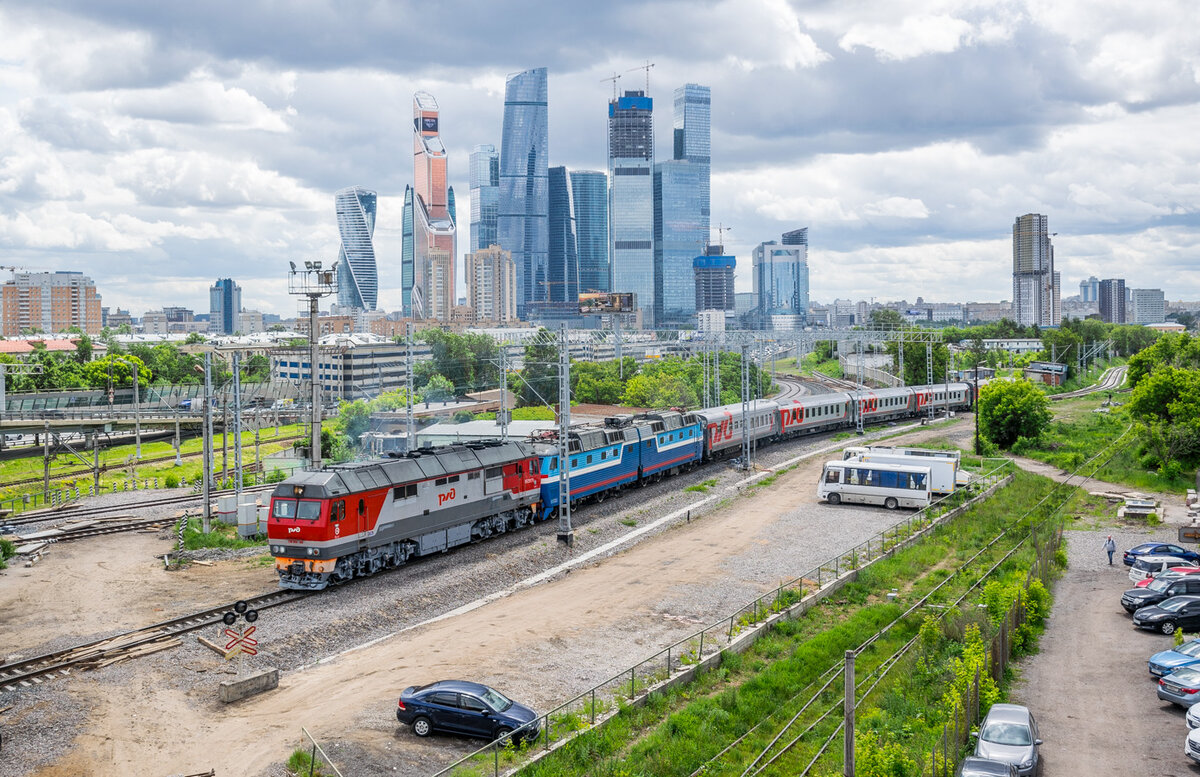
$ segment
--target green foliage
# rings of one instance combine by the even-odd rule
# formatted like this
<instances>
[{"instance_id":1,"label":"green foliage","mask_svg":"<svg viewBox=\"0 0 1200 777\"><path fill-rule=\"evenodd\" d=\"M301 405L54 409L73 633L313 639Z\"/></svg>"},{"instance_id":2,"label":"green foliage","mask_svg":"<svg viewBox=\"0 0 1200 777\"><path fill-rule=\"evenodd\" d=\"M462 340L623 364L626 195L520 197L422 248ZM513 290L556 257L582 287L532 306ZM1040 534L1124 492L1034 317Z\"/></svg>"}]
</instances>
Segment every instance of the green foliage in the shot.
<instances>
[{"instance_id":1,"label":"green foliage","mask_svg":"<svg viewBox=\"0 0 1200 777\"><path fill-rule=\"evenodd\" d=\"M576 402L596 404L619 404L628 379L637 374L638 370L635 358L625 357L619 362L615 360L600 362L583 362L573 363L571 367L572 395Z\"/></svg>"},{"instance_id":2,"label":"green foliage","mask_svg":"<svg viewBox=\"0 0 1200 777\"><path fill-rule=\"evenodd\" d=\"M169 474L171 475L167 475L164 481L164 486L169 489L178 488L179 486L179 477L173 474Z\"/></svg>"},{"instance_id":3,"label":"green foliage","mask_svg":"<svg viewBox=\"0 0 1200 777\"><path fill-rule=\"evenodd\" d=\"M986 647L978 625L973 623L966 627L961 654L950 661L951 680L943 696L939 711L943 720L952 720L967 694L968 688L973 688L975 677L979 676L979 689L980 709L987 709L1001 698L1000 690L988 670L986 659Z\"/></svg>"},{"instance_id":4,"label":"green foliage","mask_svg":"<svg viewBox=\"0 0 1200 777\"><path fill-rule=\"evenodd\" d=\"M625 390L621 398L622 404L629 406L662 409L675 407L688 408L697 406L697 398L695 392L680 376L662 372L651 374L638 374L627 382Z\"/></svg>"},{"instance_id":5,"label":"green foliage","mask_svg":"<svg viewBox=\"0 0 1200 777\"><path fill-rule=\"evenodd\" d=\"M453 400L456 394L455 386L450 379L440 374L434 374L428 378L424 385L422 398L424 402L441 402Z\"/></svg>"},{"instance_id":6,"label":"green foliage","mask_svg":"<svg viewBox=\"0 0 1200 777\"><path fill-rule=\"evenodd\" d=\"M284 471L278 468L276 468L266 475L265 482L268 483L276 483L281 482L286 479L287 475Z\"/></svg>"},{"instance_id":7,"label":"green foliage","mask_svg":"<svg viewBox=\"0 0 1200 777\"><path fill-rule=\"evenodd\" d=\"M895 741L887 742L871 734L859 731L855 737L855 774L864 777L921 777L921 768L908 754L907 749L900 743Z\"/></svg>"},{"instance_id":8,"label":"green foliage","mask_svg":"<svg viewBox=\"0 0 1200 777\"><path fill-rule=\"evenodd\" d=\"M906 341L903 345L904 353L904 379L906 385L925 385L928 379L927 363L928 352L925 344ZM949 347L944 343L935 343L932 348L934 381L940 381L945 375L950 362ZM890 340L887 345L887 353L891 355L893 360L893 370L898 372L900 342Z\"/></svg>"},{"instance_id":9,"label":"green foliage","mask_svg":"<svg viewBox=\"0 0 1200 777\"><path fill-rule=\"evenodd\" d=\"M328 773L324 771L325 764L319 758L314 761L311 750L304 748L297 748L292 753L286 763L287 770L296 777L328 777Z\"/></svg>"},{"instance_id":10,"label":"green foliage","mask_svg":"<svg viewBox=\"0 0 1200 777\"><path fill-rule=\"evenodd\" d=\"M1155 462L1167 477L1179 474L1180 462L1190 463L1200 456L1200 370L1178 368L1169 364L1161 364L1140 379L1133 391L1128 406L1129 414L1143 425L1143 439L1154 455ZM1165 471L1171 464L1177 468L1173 473Z\"/></svg>"},{"instance_id":11,"label":"green foliage","mask_svg":"<svg viewBox=\"0 0 1200 777\"><path fill-rule=\"evenodd\" d=\"M1167 366L1188 370L1200 369L1200 337L1186 333L1167 334L1161 336L1150 346L1131 356L1128 363L1127 381L1130 386L1136 388L1142 380L1157 368Z\"/></svg>"},{"instance_id":12,"label":"green foliage","mask_svg":"<svg viewBox=\"0 0 1200 777\"><path fill-rule=\"evenodd\" d=\"M521 373L516 390L520 406L547 405L557 404L558 399L558 366L559 352L557 346L550 342L551 334L549 330L543 328L538 330L533 342L526 346Z\"/></svg>"},{"instance_id":13,"label":"green foliage","mask_svg":"<svg viewBox=\"0 0 1200 777\"><path fill-rule=\"evenodd\" d=\"M11 541L0 537L0 569L7 569L7 560L16 554L16 545Z\"/></svg>"},{"instance_id":14,"label":"green foliage","mask_svg":"<svg viewBox=\"0 0 1200 777\"><path fill-rule=\"evenodd\" d=\"M184 533L184 549L193 550L203 548L229 548L234 549L266 546L266 538L245 540L239 537L236 526L224 524L214 520L210 522L210 531L207 535L202 532L202 523L200 518L189 518Z\"/></svg>"},{"instance_id":15,"label":"green foliage","mask_svg":"<svg viewBox=\"0 0 1200 777\"><path fill-rule=\"evenodd\" d=\"M979 420L981 428L989 439L1004 448L1010 447L1021 437L1036 438L1051 419L1048 398L1028 380L1021 379L1010 381L994 381L981 388L978 406Z\"/></svg>"},{"instance_id":16,"label":"green foliage","mask_svg":"<svg viewBox=\"0 0 1200 777\"><path fill-rule=\"evenodd\" d=\"M685 487L685 491L702 493L706 493L711 488L716 486L718 481L716 478L704 480L703 482Z\"/></svg>"},{"instance_id":17,"label":"green foliage","mask_svg":"<svg viewBox=\"0 0 1200 777\"><path fill-rule=\"evenodd\" d=\"M1185 641L1183 629L1176 629L1173 636L1173 647L1178 647L1182 645Z\"/></svg>"},{"instance_id":18,"label":"green foliage","mask_svg":"<svg viewBox=\"0 0 1200 777\"><path fill-rule=\"evenodd\" d=\"M499 384L499 355L497 343L487 335L474 333L458 334L437 329L425 329L416 336L430 345L431 355L431 371L443 377L448 383L448 391L453 395L493 388Z\"/></svg>"}]
</instances>

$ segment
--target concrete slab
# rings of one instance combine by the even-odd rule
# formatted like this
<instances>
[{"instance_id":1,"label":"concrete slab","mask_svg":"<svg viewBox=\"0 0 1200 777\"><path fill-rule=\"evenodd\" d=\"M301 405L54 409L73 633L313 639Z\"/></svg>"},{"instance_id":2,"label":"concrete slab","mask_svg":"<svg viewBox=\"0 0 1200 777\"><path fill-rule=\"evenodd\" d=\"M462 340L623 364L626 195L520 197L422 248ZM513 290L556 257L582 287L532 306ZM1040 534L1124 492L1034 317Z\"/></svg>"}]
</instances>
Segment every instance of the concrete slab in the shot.
<instances>
[{"instance_id":1,"label":"concrete slab","mask_svg":"<svg viewBox=\"0 0 1200 777\"><path fill-rule=\"evenodd\" d=\"M279 681L279 670L275 668L267 668L231 681L224 681L220 683L219 694L220 701L224 703L231 703L278 687Z\"/></svg>"}]
</instances>

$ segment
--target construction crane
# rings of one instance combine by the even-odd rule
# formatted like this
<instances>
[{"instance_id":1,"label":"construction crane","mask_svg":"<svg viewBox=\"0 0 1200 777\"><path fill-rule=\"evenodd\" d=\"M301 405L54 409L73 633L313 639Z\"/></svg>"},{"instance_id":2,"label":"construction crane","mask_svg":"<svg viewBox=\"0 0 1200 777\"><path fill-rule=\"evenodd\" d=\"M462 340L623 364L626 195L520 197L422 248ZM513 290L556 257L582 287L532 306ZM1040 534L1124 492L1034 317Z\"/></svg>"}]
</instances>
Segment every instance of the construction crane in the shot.
<instances>
[{"instance_id":1,"label":"construction crane","mask_svg":"<svg viewBox=\"0 0 1200 777\"><path fill-rule=\"evenodd\" d=\"M645 95L649 97L649 91L650 69L656 65L648 60L647 60L645 64L627 71L625 73L629 73L644 69L646 82L645 91Z\"/></svg>"},{"instance_id":2,"label":"construction crane","mask_svg":"<svg viewBox=\"0 0 1200 777\"><path fill-rule=\"evenodd\" d=\"M613 90L613 101L617 100L618 96L618 91L617 82L621 77L621 75L614 73L613 76L601 79L600 82L611 81Z\"/></svg>"}]
</instances>

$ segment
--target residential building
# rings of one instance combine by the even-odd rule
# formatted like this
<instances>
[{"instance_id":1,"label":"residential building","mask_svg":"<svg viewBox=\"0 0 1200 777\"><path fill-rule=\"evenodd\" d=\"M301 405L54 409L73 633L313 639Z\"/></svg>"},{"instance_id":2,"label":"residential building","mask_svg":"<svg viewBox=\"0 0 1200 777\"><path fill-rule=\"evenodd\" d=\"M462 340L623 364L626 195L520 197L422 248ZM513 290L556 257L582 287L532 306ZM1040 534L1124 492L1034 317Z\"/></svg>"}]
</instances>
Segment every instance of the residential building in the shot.
<instances>
[{"instance_id":1,"label":"residential building","mask_svg":"<svg viewBox=\"0 0 1200 777\"><path fill-rule=\"evenodd\" d=\"M727 311L716 309L697 310L697 331L704 332L725 332L726 326Z\"/></svg>"},{"instance_id":2,"label":"residential building","mask_svg":"<svg viewBox=\"0 0 1200 777\"><path fill-rule=\"evenodd\" d=\"M1126 322L1126 287L1124 279L1104 279L1099 282L1099 307L1101 320L1108 323L1122 324Z\"/></svg>"},{"instance_id":3,"label":"residential building","mask_svg":"<svg viewBox=\"0 0 1200 777\"><path fill-rule=\"evenodd\" d=\"M752 260L753 264L753 285L757 296L758 308L758 328L781 331L802 329L806 323L809 303L809 271L807 261L807 227L792 236L793 244L786 246L770 241L761 244L754 249ZM847 311L853 317L853 306Z\"/></svg>"},{"instance_id":4,"label":"residential building","mask_svg":"<svg viewBox=\"0 0 1200 777\"><path fill-rule=\"evenodd\" d=\"M238 325L237 330L243 335L253 334L266 331L266 326L263 313L259 311L250 311L242 310L238 316Z\"/></svg>"},{"instance_id":5,"label":"residential building","mask_svg":"<svg viewBox=\"0 0 1200 777\"><path fill-rule=\"evenodd\" d=\"M1084 303L1098 303L1099 297L1099 281L1094 275L1085 280L1080 282L1080 300Z\"/></svg>"},{"instance_id":6,"label":"residential building","mask_svg":"<svg viewBox=\"0 0 1200 777\"><path fill-rule=\"evenodd\" d=\"M241 309L241 288L231 279L218 279L210 289L210 331L219 334L233 334L236 330L237 316Z\"/></svg>"},{"instance_id":7,"label":"residential building","mask_svg":"<svg viewBox=\"0 0 1200 777\"><path fill-rule=\"evenodd\" d=\"M465 255L465 264L468 306L473 312L474 322L478 324L502 326L516 320L516 273L511 254L496 244Z\"/></svg>"},{"instance_id":8,"label":"residential building","mask_svg":"<svg viewBox=\"0 0 1200 777\"><path fill-rule=\"evenodd\" d=\"M499 200L500 155L493 144L476 145L469 158L470 218L470 251L474 252L497 243L497 223Z\"/></svg>"},{"instance_id":9,"label":"residential building","mask_svg":"<svg viewBox=\"0 0 1200 777\"><path fill-rule=\"evenodd\" d=\"M1048 217L1033 213L1020 216L1015 220L1013 228L1013 311L1017 323L1021 325L1056 326L1061 322L1061 303L1060 276L1054 269L1054 252L1048 231Z\"/></svg>"},{"instance_id":10,"label":"residential building","mask_svg":"<svg viewBox=\"0 0 1200 777\"><path fill-rule=\"evenodd\" d=\"M579 290L583 292L602 292L610 290L608 247L608 218L607 175L600 171L570 171L569 176L573 207L579 277Z\"/></svg>"},{"instance_id":11,"label":"residential building","mask_svg":"<svg viewBox=\"0 0 1200 777\"><path fill-rule=\"evenodd\" d=\"M426 289L425 306L427 319L443 322L450 321L455 303L454 288L455 281L454 264L454 256L447 250L439 247L429 248L426 258Z\"/></svg>"},{"instance_id":12,"label":"residential building","mask_svg":"<svg viewBox=\"0 0 1200 777\"><path fill-rule=\"evenodd\" d=\"M710 310L733 311L735 307L734 279L736 264L736 257L723 255L723 245L709 245L704 256L698 256L693 259L694 296L697 313Z\"/></svg>"},{"instance_id":13,"label":"residential building","mask_svg":"<svg viewBox=\"0 0 1200 777\"><path fill-rule=\"evenodd\" d=\"M103 327L108 328L115 329L124 325L133 326L133 318L128 310L123 310L118 307L115 312L108 312L108 308L103 308Z\"/></svg>"},{"instance_id":14,"label":"residential building","mask_svg":"<svg viewBox=\"0 0 1200 777\"><path fill-rule=\"evenodd\" d=\"M517 289L517 316L524 319L528 303L547 301L548 223L548 93L546 68L536 68L509 76L506 85L500 164L497 232L499 245L511 254L515 266Z\"/></svg>"},{"instance_id":15,"label":"residential building","mask_svg":"<svg viewBox=\"0 0 1200 777\"><path fill-rule=\"evenodd\" d=\"M3 323L2 336L11 337L33 330L48 334L61 332L71 327L77 327L88 334L100 334L102 327L101 299L91 278L79 272L18 272L0 289L0 319Z\"/></svg>"},{"instance_id":16,"label":"residential building","mask_svg":"<svg viewBox=\"0 0 1200 777\"><path fill-rule=\"evenodd\" d=\"M341 305L358 309L376 310L378 285L376 258L373 243L373 232L376 220L377 200L376 192L360 186L352 186L335 192L335 213L341 240L339 248L338 267L338 300Z\"/></svg>"},{"instance_id":17,"label":"residential building","mask_svg":"<svg viewBox=\"0 0 1200 777\"><path fill-rule=\"evenodd\" d=\"M180 306L164 306L162 310L166 317L168 322L172 324L179 323L188 323L194 321L194 311Z\"/></svg>"},{"instance_id":18,"label":"residential building","mask_svg":"<svg viewBox=\"0 0 1200 777\"><path fill-rule=\"evenodd\" d=\"M654 170L654 223L655 317L657 326L683 326L691 323L698 308L693 280L688 272L699 248L708 243L710 218L710 88L694 84L688 84L675 90L673 130L674 146L672 159L656 164Z\"/></svg>"},{"instance_id":19,"label":"residential building","mask_svg":"<svg viewBox=\"0 0 1200 777\"><path fill-rule=\"evenodd\" d=\"M453 301L454 276L457 238L454 210L453 190L448 185L447 152L440 138L439 109L436 99L429 93L421 91L413 95L413 140L414 180L412 192L413 242L412 264L413 276L409 304L411 316L418 320L448 320ZM443 304L444 299L432 300L435 295L444 297L449 287L449 303Z\"/></svg>"},{"instance_id":20,"label":"residential building","mask_svg":"<svg viewBox=\"0 0 1200 777\"><path fill-rule=\"evenodd\" d=\"M548 244L545 300L552 303L569 303L576 313L580 287L578 254L573 191L566 167L559 166L548 169ZM530 301L530 309L536 308L538 304Z\"/></svg>"},{"instance_id":21,"label":"residential building","mask_svg":"<svg viewBox=\"0 0 1200 777\"><path fill-rule=\"evenodd\" d=\"M654 327L655 290L654 253L654 192L653 179L654 157L653 100L640 90L629 90L609 103L608 143L610 262L610 291L633 293L643 327Z\"/></svg>"},{"instance_id":22,"label":"residential building","mask_svg":"<svg viewBox=\"0 0 1200 777\"><path fill-rule=\"evenodd\" d=\"M1128 311L1128 322L1139 325L1158 324L1165 322L1165 300L1163 291L1159 289L1132 289L1130 296L1131 305Z\"/></svg>"},{"instance_id":23,"label":"residential building","mask_svg":"<svg viewBox=\"0 0 1200 777\"><path fill-rule=\"evenodd\" d=\"M148 311L141 317L141 329L144 334L167 334L169 331L167 315L162 311Z\"/></svg>"}]
</instances>

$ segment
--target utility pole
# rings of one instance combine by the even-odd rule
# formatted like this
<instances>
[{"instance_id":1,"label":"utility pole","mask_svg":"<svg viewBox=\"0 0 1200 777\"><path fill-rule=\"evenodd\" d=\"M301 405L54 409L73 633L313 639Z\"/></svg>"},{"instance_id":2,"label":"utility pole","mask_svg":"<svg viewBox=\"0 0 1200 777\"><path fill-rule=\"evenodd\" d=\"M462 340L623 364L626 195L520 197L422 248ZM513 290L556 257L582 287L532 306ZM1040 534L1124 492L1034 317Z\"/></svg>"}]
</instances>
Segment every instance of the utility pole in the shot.
<instances>
[{"instance_id":1,"label":"utility pole","mask_svg":"<svg viewBox=\"0 0 1200 777\"><path fill-rule=\"evenodd\" d=\"M289 262L291 269L289 276L289 294L307 297L309 302L311 398L311 422L312 430L310 466L314 471L321 468L321 424L322 416L319 368L319 299L337 292L337 261L327 269L323 269L321 260L305 261L304 270L297 269L294 262Z\"/></svg>"},{"instance_id":2,"label":"utility pole","mask_svg":"<svg viewBox=\"0 0 1200 777\"><path fill-rule=\"evenodd\" d=\"M241 432L241 387L240 380L241 358L240 353L235 352L232 357L233 373L233 404L234 426L235 466L235 492L236 498L235 502L240 508L243 488Z\"/></svg>"},{"instance_id":3,"label":"utility pole","mask_svg":"<svg viewBox=\"0 0 1200 777\"><path fill-rule=\"evenodd\" d=\"M406 323L406 451L412 451L415 446L415 428L413 410L414 378L413 341L413 326L411 321Z\"/></svg>"},{"instance_id":4,"label":"utility pole","mask_svg":"<svg viewBox=\"0 0 1200 777\"><path fill-rule=\"evenodd\" d=\"M502 441L508 441L508 425L509 421L508 417L507 398L507 374L506 355L507 347L505 343L501 342L499 349L500 383L500 406L499 416L501 428L501 437Z\"/></svg>"},{"instance_id":5,"label":"utility pole","mask_svg":"<svg viewBox=\"0 0 1200 777\"><path fill-rule=\"evenodd\" d=\"M222 393L222 487L228 482L229 478L228 435L228 414L229 404L227 387L223 386Z\"/></svg>"},{"instance_id":6,"label":"utility pole","mask_svg":"<svg viewBox=\"0 0 1200 777\"><path fill-rule=\"evenodd\" d=\"M559 349L558 446L559 454L559 528L557 539L569 548L573 546L573 530L571 518L570 468L569 464L570 396L570 363L568 325L564 322L560 324Z\"/></svg>"},{"instance_id":7,"label":"utility pole","mask_svg":"<svg viewBox=\"0 0 1200 777\"><path fill-rule=\"evenodd\" d=\"M927 380L926 385L931 387L933 378L933 350L932 341L926 343ZM930 401L928 411L928 418L931 422L934 418L934 403Z\"/></svg>"},{"instance_id":8,"label":"utility pole","mask_svg":"<svg viewBox=\"0 0 1200 777\"><path fill-rule=\"evenodd\" d=\"M51 436L50 421L44 421L43 442L44 470L44 481L43 496L45 500L49 500L50 482L50 462Z\"/></svg>"},{"instance_id":9,"label":"utility pole","mask_svg":"<svg viewBox=\"0 0 1200 777\"><path fill-rule=\"evenodd\" d=\"M844 777L855 777L855 652L848 649L845 653L844 678Z\"/></svg>"},{"instance_id":10,"label":"utility pole","mask_svg":"<svg viewBox=\"0 0 1200 777\"><path fill-rule=\"evenodd\" d=\"M752 466L750 458L750 415L751 411L750 390L748 343L741 343L741 362L742 384L741 388L742 398L742 469L750 470Z\"/></svg>"},{"instance_id":11,"label":"utility pole","mask_svg":"<svg viewBox=\"0 0 1200 777\"><path fill-rule=\"evenodd\" d=\"M92 437L93 459L93 493L98 496L100 492L100 469L98 432L93 432L91 436Z\"/></svg>"},{"instance_id":12,"label":"utility pole","mask_svg":"<svg viewBox=\"0 0 1200 777\"><path fill-rule=\"evenodd\" d=\"M205 352L203 369L204 377L203 462L203 476L202 497L203 501L202 524L202 533L209 534L211 521L211 489L214 473L214 460L215 456L213 436L213 422L212 403L213 399L212 382L212 352Z\"/></svg>"}]
</instances>

